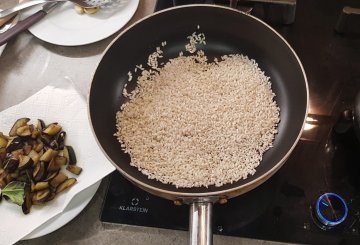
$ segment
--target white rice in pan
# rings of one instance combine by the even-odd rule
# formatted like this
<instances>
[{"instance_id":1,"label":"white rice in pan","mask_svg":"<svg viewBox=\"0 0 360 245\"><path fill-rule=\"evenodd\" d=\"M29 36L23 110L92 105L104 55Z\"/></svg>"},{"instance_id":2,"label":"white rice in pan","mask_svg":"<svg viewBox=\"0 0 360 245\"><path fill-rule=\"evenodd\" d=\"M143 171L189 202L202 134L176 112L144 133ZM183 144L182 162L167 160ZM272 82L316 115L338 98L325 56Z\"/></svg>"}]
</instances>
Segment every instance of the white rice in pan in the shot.
<instances>
[{"instance_id":1,"label":"white rice in pan","mask_svg":"<svg viewBox=\"0 0 360 245\"><path fill-rule=\"evenodd\" d=\"M167 62L163 67L158 68L155 61L155 69L142 70L142 75L138 77L136 89L129 94L125 89L124 94L131 99L123 105L116 116L117 122L117 137L123 150L131 156L131 165L136 167L151 179L155 179L164 183L169 183L179 187L197 187L214 185L219 186L246 178L255 173L257 167L260 163L263 155L272 145L279 121L279 108L274 100L275 95L272 91L270 81L255 61L239 54L224 56L213 62L208 62L205 54L199 50L195 55L187 56L180 56ZM162 57L162 52L158 50L149 59L150 64L157 57Z\"/></svg>"}]
</instances>

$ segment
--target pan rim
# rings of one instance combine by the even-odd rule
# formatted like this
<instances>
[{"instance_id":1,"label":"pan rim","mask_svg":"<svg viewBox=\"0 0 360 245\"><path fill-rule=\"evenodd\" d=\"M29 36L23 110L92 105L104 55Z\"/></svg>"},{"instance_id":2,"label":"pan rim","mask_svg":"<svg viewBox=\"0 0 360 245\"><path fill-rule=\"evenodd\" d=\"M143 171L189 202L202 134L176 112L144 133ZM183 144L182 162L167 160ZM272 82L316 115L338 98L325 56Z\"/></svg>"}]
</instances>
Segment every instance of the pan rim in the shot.
<instances>
[{"instance_id":1,"label":"pan rim","mask_svg":"<svg viewBox=\"0 0 360 245\"><path fill-rule=\"evenodd\" d=\"M92 132L95 137L97 143L103 153L106 157L125 178L135 183L140 187L145 189L160 196L170 196L174 199L181 198L193 198L216 197L227 196L228 193L238 192L239 190L244 189L244 193L258 186L257 184L251 188L250 187L257 183L261 184L269 178L283 165L295 148L301 136L304 129L309 109L309 90L307 77L301 61L295 51L285 39L273 28L262 20L243 11L225 6L206 4L188 4L190 5L185 5L168 8L160 11L155 12L138 20L126 28L110 42L102 54L92 75L92 81L87 94L88 116ZM220 8L236 12L247 16L259 22L270 30L282 40L293 54L300 68L304 79L306 91L306 107L303 122L296 139L293 144L284 156L273 167L263 174L253 180L241 185L223 190L218 191L200 192L196 193L190 191L194 188L188 188L189 192L181 192L171 191L156 187L145 183L130 175L116 164L106 152L100 143L95 133L90 114L90 92L92 89L94 77L99 66L107 52L118 39L135 26L149 18L165 12L183 8L191 8L193 7L201 7ZM161 193L160 195L156 193Z\"/></svg>"}]
</instances>

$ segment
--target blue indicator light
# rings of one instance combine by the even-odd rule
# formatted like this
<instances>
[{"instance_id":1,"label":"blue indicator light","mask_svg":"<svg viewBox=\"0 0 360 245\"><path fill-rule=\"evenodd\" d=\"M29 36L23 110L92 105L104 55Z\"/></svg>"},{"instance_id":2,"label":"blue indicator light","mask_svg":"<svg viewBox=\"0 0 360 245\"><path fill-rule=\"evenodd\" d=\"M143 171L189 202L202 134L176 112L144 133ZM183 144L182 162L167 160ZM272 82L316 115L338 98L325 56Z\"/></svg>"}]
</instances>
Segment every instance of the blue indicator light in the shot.
<instances>
[{"instance_id":1,"label":"blue indicator light","mask_svg":"<svg viewBox=\"0 0 360 245\"><path fill-rule=\"evenodd\" d=\"M328 207L329 205L326 203L322 201L321 203L326 206Z\"/></svg>"},{"instance_id":2,"label":"blue indicator light","mask_svg":"<svg viewBox=\"0 0 360 245\"><path fill-rule=\"evenodd\" d=\"M326 193L319 197L316 203L316 212L317 216L322 223L328 226L335 226L340 224L346 219L348 212L348 208L346 203L344 199L340 196L334 193Z\"/></svg>"}]
</instances>

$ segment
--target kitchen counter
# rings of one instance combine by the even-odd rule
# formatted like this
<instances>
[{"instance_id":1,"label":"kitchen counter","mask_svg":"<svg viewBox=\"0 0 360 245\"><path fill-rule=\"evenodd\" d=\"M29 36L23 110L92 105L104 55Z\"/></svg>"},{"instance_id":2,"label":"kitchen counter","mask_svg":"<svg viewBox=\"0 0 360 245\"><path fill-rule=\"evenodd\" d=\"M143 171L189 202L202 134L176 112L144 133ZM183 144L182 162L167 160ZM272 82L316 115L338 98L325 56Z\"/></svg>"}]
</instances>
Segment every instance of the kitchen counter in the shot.
<instances>
[{"instance_id":1,"label":"kitchen counter","mask_svg":"<svg viewBox=\"0 0 360 245\"><path fill-rule=\"evenodd\" d=\"M92 75L103 51L117 34L97 43L76 47L65 47L53 45L40 40L33 36L29 32L25 32L9 43L0 58L0 110L3 110L22 101L50 83L62 83L71 80L82 94L86 96L91 80ZM102 205L106 191L106 187L109 180L105 178L91 201L79 215L70 222L52 233L36 239L17 242L22 245L61 244L160 244L188 244L188 232L161 229L102 223L99 219ZM214 235L214 244L279 244L274 242L253 240L242 238L220 236ZM128 25L153 12L156 0L141 0L139 7Z\"/></svg>"}]
</instances>

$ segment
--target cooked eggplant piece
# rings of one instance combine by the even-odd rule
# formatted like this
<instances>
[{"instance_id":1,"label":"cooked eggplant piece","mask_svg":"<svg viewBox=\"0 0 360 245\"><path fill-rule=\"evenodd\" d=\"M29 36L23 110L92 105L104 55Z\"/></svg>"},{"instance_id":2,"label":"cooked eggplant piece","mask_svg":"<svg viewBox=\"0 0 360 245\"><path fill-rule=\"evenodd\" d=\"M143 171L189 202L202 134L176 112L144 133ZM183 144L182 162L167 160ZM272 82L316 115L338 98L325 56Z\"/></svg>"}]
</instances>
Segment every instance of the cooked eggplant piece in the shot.
<instances>
[{"instance_id":1,"label":"cooked eggplant piece","mask_svg":"<svg viewBox=\"0 0 360 245\"><path fill-rule=\"evenodd\" d=\"M4 163L6 155L6 149L4 148L0 148L0 169L3 169L4 165Z\"/></svg>"},{"instance_id":2,"label":"cooked eggplant piece","mask_svg":"<svg viewBox=\"0 0 360 245\"><path fill-rule=\"evenodd\" d=\"M30 126L32 126L32 130L31 137L32 139L36 139L40 134L41 133L37 128L32 125Z\"/></svg>"},{"instance_id":3,"label":"cooked eggplant piece","mask_svg":"<svg viewBox=\"0 0 360 245\"><path fill-rule=\"evenodd\" d=\"M34 182L33 181L32 173L34 172L29 169L26 169L25 172L27 177L27 181L25 182L30 183Z\"/></svg>"},{"instance_id":4,"label":"cooked eggplant piece","mask_svg":"<svg viewBox=\"0 0 360 245\"><path fill-rule=\"evenodd\" d=\"M33 149L37 152L39 152L44 148L44 144L41 140L40 142L38 142L33 145Z\"/></svg>"},{"instance_id":5,"label":"cooked eggplant piece","mask_svg":"<svg viewBox=\"0 0 360 245\"><path fill-rule=\"evenodd\" d=\"M29 179L27 175L26 170L19 170L17 180L18 181L26 183L30 183L31 180Z\"/></svg>"},{"instance_id":6,"label":"cooked eggplant piece","mask_svg":"<svg viewBox=\"0 0 360 245\"><path fill-rule=\"evenodd\" d=\"M51 181L53 179L58 175L59 171L54 171L56 172L49 173L44 181L47 182Z\"/></svg>"},{"instance_id":7,"label":"cooked eggplant piece","mask_svg":"<svg viewBox=\"0 0 360 245\"><path fill-rule=\"evenodd\" d=\"M6 148L0 148L0 158L2 161L5 160L6 154Z\"/></svg>"},{"instance_id":8,"label":"cooked eggplant piece","mask_svg":"<svg viewBox=\"0 0 360 245\"><path fill-rule=\"evenodd\" d=\"M34 161L33 160L30 156L26 155L20 155L19 158L19 164L18 166L19 170L22 170L30 167L33 166Z\"/></svg>"},{"instance_id":9,"label":"cooked eggplant piece","mask_svg":"<svg viewBox=\"0 0 360 245\"><path fill-rule=\"evenodd\" d=\"M46 127L46 125L44 121L40 119L37 119L37 123L36 128L40 131L44 130Z\"/></svg>"},{"instance_id":10,"label":"cooked eggplant piece","mask_svg":"<svg viewBox=\"0 0 360 245\"><path fill-rule=\"evenodd\" d=\"M6 182L5 179L0 179L0 189L2 189L6 186Z\"/></svg>"},{"instance_id":11,"label":"cooked eggplant piece","mask_svg":"<svg viewBox=\"0 0 360 245\"><path fill-rule=\"evenodd\" d=\"M1 177L6 171L4 169L0 169L0 179Z\"/></svg>"},{"instance_id":12,"label":"cooked eggplant piece","mask_svg":"<svg viewBox=\"0 0 360 245\"><path fill-rule=\"evenodd\" d=\"M64 191L69 188L75 184L77 180L74 178L70 178L68 179L59 185L56 190L56 194L60 193L60 192Z\"/></svg>"},{"instance_id":13,"label":"cooked eggplant piece","mask_svg":"<svg viewBox=\"0 0 360 245\"><path fill-rule=\"evenodd\" d=\"M0 189L3 189L6 185L7 183L6 178L8 174L8 172L3 169L1 169L0 172Z\"/></svg>"},{"instance_id":14,"label":"cooked eggplant piece","mask_svg":"<svg viewBox=\"0 0 360 245\"><path fill-rule=\"evenodd\" d=\"M46 149L43 149L39 152L38 153L40 157L44 154L45 150Z\"/></svg>"},{"instance_id":15,"label":"cooked eggplant piece","mask_svg":"<svg viewBox=\"0 0 360 245\"><path fill-rule=\"evenodd\" d=\"M40 140L46 145L50 145L51 141L53 140L51 136L47 135L48 134L41 133L40 136Z\"/></svg>"},{"instance_id":16,"label":"cooked eggplant piece","mask_svg":"<svg viewBox=\"0 0 360 245\"><path fill-rule=\"evenodd\" d=\"M26 125L19 127L16 131L16 135L22 137L31 137L32 133L32 126L30 125Z\"/></svg>"},{"instance_id":17,"label":"cooked eggplant piece","mask_svg":"<svg viewBox=\"0 0 360 245\"><path fill-rule=\"evenodd\" d=\"M61 184L68 179L67 175L63 174L65 173L59 172L56 177L55 177L50 181L50 185L55 188L56 188Z\"/></svg>"},{"instance_id":18,"label":"cooked eggplant piece","mask_svg":"<svg viewBox=\"0 0 360 245\"><path fill-rule=\"evenodd\" d=\"M19 149L23 149L22 148L24 145L24 143L21 137L17 136L18 137L15 137L8 141L8 144L6 148L7 153L9 153Z\"/></svg>"},{"instance_id":19,"label":"cooked eggplant piece","mask_svg":"<svg viewBox=\"0 0 360 245\"><path fill-rule=\"evenodd\" d=\"M68 165L66 168L68 171L74 174L78 175L82 172L82 168L78 166L74 165Z\"/></svg>"},{"instance_id":20,"label":"cooked eggplant piece","mask_svg":"<svg viewBox=\"0 0 360 245\"><path fill-rule=\"evenodd\" d=\"M19 176L19 171L17 170L11 173L8 174L10 175L12 179L17 179Z\"/></svg>"},{"instance_id":21,"label":"cooked eggplant piece","mask_svg":"<svg viewBox=\"0 0 360 245\"><path fill-rule=\"evenodd\" d=\"M68 160L68 164L73 165L75 165L77 162L76 155L74 150L72 146L66 146L65 148L64 146L64 151L66 147L67 154ZM66 155L65 151L64 153L65 153L64 155L66 158L65 154Z\"/></svg>"},{"instance_id":22,"label":"cooked eggplant piece","mask_svg":"<svg viewBox=\"0 0 360 245\"><path fill-rule=\"evenodd\" d=\"M7 146L8 142L7 136L6 138L3 134L3 133L0 132L0 148L3 148Z\"/></svg>"},{"instance_id":23,"label":"cooked eggplant piece","mask_svg":"<svg viewBox=\"0 0 360 245\"><path fill-rule=\"evenodd\" d=\"M12 173L13 172L17 169L19 164L19 160L15 158L11 157L5 160L4 168L8 173Z\"/></svg>"},{"instance_id":24,"label":"cooked eggplant piece","mask_svg":"<svg viewBox=\"0 0 360 245\"><path fill-rule=\"evenodd\" d=\"M40 161L49 162L50 162L52 158L56 156L58 153L57 151L50 148L40 157Z\"/></svg>"},{"instance_id":25,"label":"cooked eggplant piece","mask_svg":"<svg viewBox=\"0 0 360 245\"><path fill-rule=\"evenodd\" d=\"M54 157L55 160L57 165L62 166L66 165L67 161L67 160L64 156L60 156L58 155Z\"/></svg>"},{"instance_id":26,"label":"cooked eggplant piece","mask_svg":"<svg viewBox=\"0 0 360 245\"><path fill-rule=\"evenodd\" d=\"M18 128L22 127L23 126L27 125L27 123L31 120L28 118L21 118L17 120L12 127L9 133L9 136L16 136L17 134L16 132Z\"/></svg>"},{"instance_id":27,"label":"cooked eggplant piece","mask_svg":"<svg viewBox=\"0 0 360 245\"><path fill-rule=\"evenodd\" d=\"M24 155L24 150L23 149L19 149L17 150L16 150L12 152L11 151L11 156L14 158L19 159L20 155Z\"/></svg>"},{"instance_id":28,"label":"cooked eggplant piece","mask_svg":"<svg viewBox=\"0 0 360 245\"><path fill-rule=\"evenodd\" d=\"M51 141L49 145L50 147L51 148L55 150L58 150L59 148L59 147L58 143L56 139L55 139Z\"/></svg>"},{"instance_id":29,"label":"cooked eggplant piece","mask_svg":"<svg viewBox=\"0 0 360 245\"><path fill-rule=\"evenodd\" d=\"M7 173L8 172L4 169L0 169L0 179L3 178L4 178L4 177Z\"/></svg>"},{"instance_id":30,"label":"cooked eggplant piece","mask_svg":"<svg viewBox=\"0 0 360 245\"><path fill-rule=\"evenodd\" d=\"M33 204L41 204L45 202L50 195L51 194L50 189L45 189L43 190L42 190L35 192L32 198L32 200Z\"/></svg>"},{"instance_id":31,"label":"cooked eggplant piece","mask_svg":"<svg viewBox=\"0 0 360 245\"><path fill-rule=\"evenodd\" d=\"M32 150L31 150L28 155L33 161L33 163L34 167L36 163L37 164L39 162L40 158L40 156L36 151Z\"/></svg>"},{"instance_id":32,"label":"cooked eggplant piece","mask_svg":"<svg viewBox=\"0 0 360 245\"><path fill-rule=\"evenodd\" d=\"M59 150L63 150L65 145L66 132L62 131L60 132L56 135L55 139L54 139L50 142L50 146L52 149Z\"/></svg>"},{"instance_id":33,"label":"cooked eggplant piece","mask_svg":"<svg viewBox=\"0 0 360 245\"><path fill-rule=\"evenodd\" d=\"M67 160L65 157L57 155L57 156L54 157L50 162L48 167L48 171L51 172L57 171L59 169L66 164Z\"/></svg>"},{"instance_id":34,"label":"cooked eggplant piece","mask_svg":"<svg viewBox=\"0 0 360 245\"><path fill-rule=\"evenodd\" d=\"M40 181L46 177L46 172L45 163L41 161L37 163L34 169L33 174L33 178L35 182L39 182Z\"/></svg>"},{"instance_id":35,"label":"cooked eggplant piece","mask_svg":"<svg viewBox=\"0 0 360 245\"><path fill-rule=\"evenodd\" d=\"M47 182L40 182L36 183L32 189L35 191L37 191L49 188L49 183Z\"/></svg>"},{"instance_id":36,"label":"cooked eggplant piece","mask_svg":"<svg viewBox=\"0 0 360 245\"><path fill-rule=\"evenodd\" d=\"M60 150L64 149L65 143L66 133L65 131L61 131L56 137L56 140L58 145L58 149Z\"/></svg>"},{"instance_id":37,"label":"cooked eggplant piece","mask_svg":"<svg viewBox=\"0 0 360 245\"><path fill-rule=\"evenodd\" d=\"M66 159L66 164L70 163L69 162L69 156L68 151L66 146L64 146L64 149L60 150L58 154L60 156L64 156Z\"/></svg>"},{"instance_id":38,"label":"cooked eggplant piece","mask_svg":"<svg viewBox=\"0 0 360 245\"><path fill-rule=\"evenodd\" d=\"M10 173L8 173L5 178L5 181L7 184L13 181L13 178Z\"/></svg>"},{"instance_id":39,"label":"cooked eggplant piece","mask_svg":"<svg viewBox=\"0 0 360 245\"><path fill-rule=\"evenodd\" d=\"M60 132L62 128L59 124L55 123L52 123L48 125L43 131L43 133L48 134L46 135L54 136Z\"/></svg>"},{"instance_id":40,"label":"cooked eggplant piece","mask_svg":"<svg viewBox=\"0 0 360 245\"><path fill-rule=\"evenodd\" d=\"M6 149L4 148L0 148L0 169L3 169L4 167L6 155Z\"/></svg>"},{"instance_id":41,"label":"cooked eggplant piece","mask_svg":"<svg viewBox=\"0 0 360 245\"><path fill-rule=\"evenodd\" d=\"M27 155L29 154L32 149L32 145L30 144L25 144L23 147L24 154Z\"/></svg>"},{"instance_id":42,"label":"cooked eggplant piece","mask_svg":"<svg viewBox=\"0 0 360 245\"><path fill-rule=\"evenodd\" d=\"M56 193L55 192L51 192L47 199L46 198L46 202L48 202L54 199L56 195Z\"/></svg>"},{"instance_id":43,"label":"cooked eggplant piece","mask_svg":"<svg viewBox=\"0 0 360 245\"><path fill-rule=\"evenodd\" d=\"M61 165L56 162L55 159L57 157L54 157L50 162L47 169L48 172L53 172L58 171L61 167Z\"/></svg>"},{"instance_id":44,"label":"cooked eggplant piece","mask_svg":"<svg viewBox=\"0 0 360 245\"><path fill-rule=\"evenodd\" d=\"M25 190L24 201L22 205L22 210L24 214L26 214L30 213L30 212L32 205L32 195L29 187L27 186L26 185Z\"/></svg>"}]
</instances>

